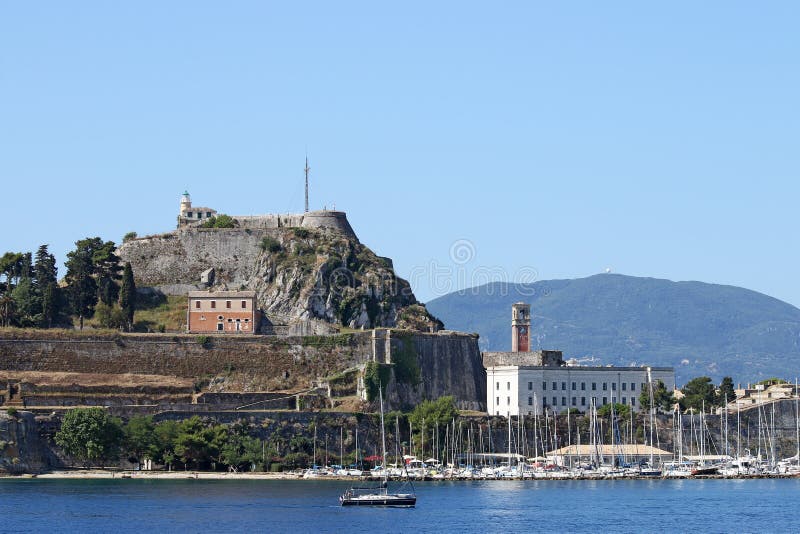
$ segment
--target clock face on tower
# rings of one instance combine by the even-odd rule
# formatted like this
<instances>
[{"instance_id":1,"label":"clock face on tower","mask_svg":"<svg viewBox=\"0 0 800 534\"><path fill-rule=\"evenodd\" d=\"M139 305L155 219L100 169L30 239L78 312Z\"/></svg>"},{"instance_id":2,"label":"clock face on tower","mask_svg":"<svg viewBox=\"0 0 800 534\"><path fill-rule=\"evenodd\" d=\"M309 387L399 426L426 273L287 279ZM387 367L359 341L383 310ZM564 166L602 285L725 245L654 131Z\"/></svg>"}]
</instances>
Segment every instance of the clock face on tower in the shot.
<instances>
[{"instance_id":1,"label":"clock face on tower","mask_svg":"<svg viewBox=\"0 0 800 534\"><path fill-rule=\"evenodd\" d=\"M526 334L527 330L526 327L522 327L519 329L519 333L522 335Z\"/></svg>"}]
</instances>

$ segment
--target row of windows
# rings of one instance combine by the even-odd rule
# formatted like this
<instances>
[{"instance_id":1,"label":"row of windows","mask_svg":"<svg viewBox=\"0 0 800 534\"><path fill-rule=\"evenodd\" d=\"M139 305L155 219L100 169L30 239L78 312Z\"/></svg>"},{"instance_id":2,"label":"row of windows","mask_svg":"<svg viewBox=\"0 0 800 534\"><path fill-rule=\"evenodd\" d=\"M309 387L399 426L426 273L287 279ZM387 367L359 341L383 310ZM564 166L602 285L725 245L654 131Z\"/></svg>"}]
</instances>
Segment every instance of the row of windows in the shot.
<instances>
[{"instance_id":1,"label":"row of windows","mask_svg":"<svg viewBox=\"0 0 800 534\"><path fill-rule=\"evenodd\" d=\"M560 382L560 388L563 392L567 390L567 382ZM627 391L628 383L626 382L621 382L621 391ZM571 390L576 392L578 384L577 382L571 382ZM580 391L586 391L586 382L580 382ZM597 391L597 382L591 382L591 391ZM611 382L611 391L617 391L617 382ZM553 381L551 384L554 391L559 389L558 386L558 382ZM630 391L636 391L636 383L632 382L630 384ZM603 392L608 390L608 383L601 383ZM542 383L542 390L548 390L548 384L546 381ZM528 388L529 391L533 389L533 382L528 381ZM644 383L641 388L644 389ZM498 384L498 390L499 388L499 382ZM509 390L510 388L510 382L509 384Z\"/></svg>"},{"instance_id":2,"label":"row of windows","mask_svg":"<svg viewBox=\"0 0 800 534\"><path fill-rule=\"evenodd\" d=\"M201 300L196 300L195 303L195 308L200 310L201 306ZM247 306L247 301L242 299L241 304L241 308L246 310ZM216 309L217 301L210 301L210 306L212 309ZM232 306L232 301L228 300L226 303L226 308L231 310Z\"/></svg>"},{"instance_id":3,"label":"row of windows","mask_svg":"<svg viewBox=\"0 0 800 534\"><path fill-rule=\"evenodd\" d=\"M571 406L578 406L578 399L580 399L580 406L587 407L587 397L571 397L570 402ZM553 395L551 404L548 404L548 399L544 397L542 403L544 407L551 406L559 406L558 398ZM636 406L636 400L634 396L629 399L626 397L621 397L621 404L628 404L629 400L631 406ZM566 407L568 400L567 396L562 396L560 405ZM527 400L528 407L533 405L533 397L529 396ZM602 397L602 405L608 404L608 397ZM500 405L500 397L496 397L496 405ZM511 405L511 397L507 397L507 405ZM598 402L598 397L593 397L596 405ZM616 397L612 397L612 401L616 402Z\"/></svg>"},{"instance_id":4,"label":"row of windows","mask_svg":"<svg viewBox=\"0 0 800 534\"><path fill-rule=\"evenodd\" d=\"M221 315L217 316L217 320L222 322L225 318ZM200 318L201 321L205 321L206 319L205 315L201 315ZM251 320L249 318L245 318L243 322L247 323ZM229 318L226 320L230 323L233 322L233 319ZM236 322L240 322L240 318L239 320L237 317Z\"/></svg>"},{"instance_id":5,"label":"row of windows","mask_svg":"<svg viewBox=\"0 0 800 534\"><path fill-rule=\"evenodd\" d=\"M193 218L193 211L192 213L191 211L186 213L186 217L189 218ZM198 211L197 216L198 219L203 218L203 212L199 212ZM212 216L212 212L206 212L205 214L206 218L210 218Z\"/></svg>"}]
</instances>

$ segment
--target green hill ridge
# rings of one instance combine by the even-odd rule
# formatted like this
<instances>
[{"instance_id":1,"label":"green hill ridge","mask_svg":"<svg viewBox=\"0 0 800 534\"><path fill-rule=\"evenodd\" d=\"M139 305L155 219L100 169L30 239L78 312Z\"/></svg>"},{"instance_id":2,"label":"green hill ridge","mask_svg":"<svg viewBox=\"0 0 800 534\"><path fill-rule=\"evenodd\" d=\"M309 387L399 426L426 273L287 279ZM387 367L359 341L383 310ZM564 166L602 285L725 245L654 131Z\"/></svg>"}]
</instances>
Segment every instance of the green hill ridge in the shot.
<instances>
[{"instance_id":1,"label":"green hill ridge","mask_svg":"<svg viewBox=\"0 0 800 534\"><path fill-rule=\"evenodd\" d=\"M580 279L542 281L531 284L494 283L455 292L430 301L427 305L428 310L443 321L447 328L479 333L483 350L510 350L510 309L512 302L523 301L531 303L533 315L531 348L563 350L566 358L586 359L583 363L595 365L646 365L675 367L678 384L701 374L719 380L722 376L731 375L736 382L751 382L774 376L793 380L799 371L800 351L800 309L767 295L738 287L697 282L678 282L613 274L602 274Z\"/></svg>"}]
</instances>

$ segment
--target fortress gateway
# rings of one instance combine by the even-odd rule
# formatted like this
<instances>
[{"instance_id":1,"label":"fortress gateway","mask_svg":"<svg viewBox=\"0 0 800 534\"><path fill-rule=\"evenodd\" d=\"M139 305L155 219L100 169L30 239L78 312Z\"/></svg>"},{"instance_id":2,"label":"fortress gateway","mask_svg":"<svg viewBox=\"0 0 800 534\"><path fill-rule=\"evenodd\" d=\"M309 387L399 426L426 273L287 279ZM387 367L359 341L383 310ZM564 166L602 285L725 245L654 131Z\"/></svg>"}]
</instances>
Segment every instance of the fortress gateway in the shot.
<instances>
[{"instance_id":1,"label":"fortress gateway","mask_svg":"<svg viewBox=\"0 0 800 534\"><path fill-rule=\"evenodd\" d=\"M611 403L628 404L635 412L640 409L639 397L643 391L647 391L648 383L662 381L669 392L675 388L674 368L591 366L573 365L569 362L565 363L561 351L545 350L530 351L530 305L523 303L512 304L512 352L483 352L483 360L487 375L487 410L489 414L503 416L541 414L546 410L561 412L574 408L584 412L594 405L598 407Z\"/></svg>"}]
</instances>

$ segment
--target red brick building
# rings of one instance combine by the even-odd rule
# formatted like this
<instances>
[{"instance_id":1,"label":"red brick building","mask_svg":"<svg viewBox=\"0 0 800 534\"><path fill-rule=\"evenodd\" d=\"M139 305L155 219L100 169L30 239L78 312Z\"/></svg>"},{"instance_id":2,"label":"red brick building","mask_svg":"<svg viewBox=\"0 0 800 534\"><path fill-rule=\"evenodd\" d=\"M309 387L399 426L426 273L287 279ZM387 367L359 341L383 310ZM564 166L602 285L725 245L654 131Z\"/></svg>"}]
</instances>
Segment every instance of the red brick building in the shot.
<instances>
[{"instance_id":1,"label":"red brick building","mask_svg":"<svg viewBox=\"0 0 800 534\"><path fill-rule=\"evenodd\" d=\"M257 333L261 318L256 306L256 295L254 291L223 291L219 292L197 291L190 291L188 295L188 308L187 315L188 333L211 333L252 334Z\"/></svg>"}]
</instances>

